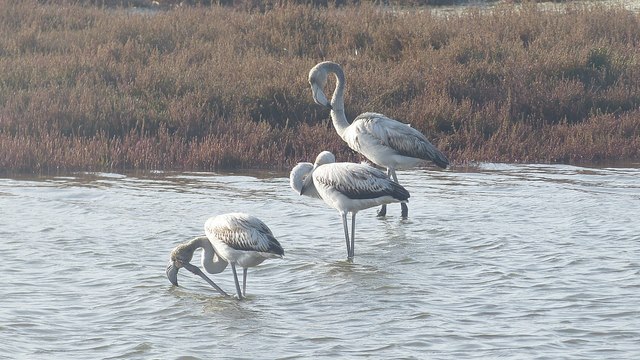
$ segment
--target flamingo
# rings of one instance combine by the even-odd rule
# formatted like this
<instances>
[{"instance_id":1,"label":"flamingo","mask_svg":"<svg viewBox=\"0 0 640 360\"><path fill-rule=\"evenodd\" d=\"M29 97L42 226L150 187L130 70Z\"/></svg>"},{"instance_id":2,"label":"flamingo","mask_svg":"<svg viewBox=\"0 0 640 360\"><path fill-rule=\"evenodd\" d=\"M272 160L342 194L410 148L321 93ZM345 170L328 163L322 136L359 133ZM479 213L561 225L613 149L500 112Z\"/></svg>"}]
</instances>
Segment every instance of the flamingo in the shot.
<instances>
[{"instance_id":1,"label":"flamingo","mask_svg":"<svg viewBox=\"0 0 640 360\"><path fill-rule=\"evenodd\" d=\"M312 89L313 98L316 103L329 109L333 125L337 133L348 145L353 150L363 155L370 161L379 166L387 169L387 176L398 184L396 169L409 168L415 167L427 160L432 160L438 167L445 168L450 164L445 155L432 145L422 133L408 125L374 112L365 112L356 117L351 124L347 121L344 108L345 75L340 65L330 61L326 61L317 64L310 70L308 79ZM330 102L323 91L329 74L334 74L337 80L333 94ZM403 217L408 217L408 208L405 203L401 203ZM386 204L383 204L377 216L386 216Z\"/></svg>"},{"instance_id":2,"label":"flamingo","mask_svg":"<svg viewBox=\"0 0 640 360\"><path fill-rule=\"evenodd\" d=\"M308 163L299 163L292 171L290 175L290 186L301 195L315 197L320 196L325 203L339 211L343 225L347 250L347 257L350 261L354 257L355 233L355 219L358 211L383 204L387 204L397 202L406 203L410 197L409 193L405 188L389 179L385 173L367 164L347 163L335 163L335 157L331 152L323 151L317 156L313 167L309 168ZM352 213L351 237L348 230L347 218L348 213Z\"/></svg>"},{"instance_id":3,"label":"flamingo","mask_svg":"<svg viewBox=\"0 0 640 360\"><path fill-rule=\"evenodd\" d=\"M269 228L259 218L243 213L229 213L210 218L206 221L204 226L206 235L218 255L230 264L233 274L238 298L242 299L246 294L247 268L259 265L265 260L271 258L283 258L284 250ZM241 291L236 270L236 264L243 268L243 285Z\"/></svg>"},{"instance_id":4,"label":"flamingo","mask_svg":"<svg viewBox=\"0 0 640 360\"><path fill-rule=\"evenodd\" d=\"M173 249L166 272L168 278L172 284L178 286L177 276L179 269L183 267L189 271L201 277L223 295L228 296L225 292L204 274L198 267L191 264L190 262L196 249L202 248L202 265L207 272L214 274L222 272L229 263L232 269L238 298L242 299L246 294L247 269L258 265L268 258L283 258L284 250L271 231L262 221L255 217L244 213L230 213L209 218L205 223L205 236L198 237ZM241 291L236 270L236 264L243 267L243 283Z\"/></svg>"}]
</instances>

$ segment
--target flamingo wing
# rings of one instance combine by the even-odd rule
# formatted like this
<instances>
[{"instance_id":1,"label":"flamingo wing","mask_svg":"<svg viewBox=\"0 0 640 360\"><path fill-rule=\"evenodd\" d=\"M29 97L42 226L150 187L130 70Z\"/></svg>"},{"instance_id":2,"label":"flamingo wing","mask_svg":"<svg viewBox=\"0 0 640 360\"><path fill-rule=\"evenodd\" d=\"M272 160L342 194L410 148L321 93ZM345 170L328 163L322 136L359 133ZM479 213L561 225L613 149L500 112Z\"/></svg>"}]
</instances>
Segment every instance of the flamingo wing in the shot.
<instances>
[{"instance_id":1,"label":"flamingo wing","mask_svg":"<svg viewBox=\"0 0 640 360\"><path fill-rule=\"evenodd\" d=\"M385 173L377 169L365 164L345 163L336 163L320 166L314 172L314 181L321 186L328 188L332 188L348 197L352 199L369 199L386 196L391 196L401 201L407 200L410 196L407 190L400 185L388 179Z\"/></svg>"},{"instance_id":2,"label":"flamingo wing","mask_svg":"<svg viewBox=\"0 0 640 360\"><path fill-rule=\"evenodd\" d=\"M355 135L353 143L361 149L366 142L375 146L382 146L393 151L397 154L403 156L433 161L438 166L444 168L448 166L449 162L445 155L441 152L419 131L409 125L392 119L377 113L368 112L360 115L356 118L350 127L354 128L353 132ZM353 149L359 151L359 149Z\"/></svg>"},{"instance_id":3,"label":"flamingo wing","mask_svg":"<svg viewBox=\"0 0 640 360\"><path fill-rule=\"evenodd\" d=\"M236 213L218 216L214 221L206 226L205 229L207 236L213 235L217 239L235 250L254 251L276 254L280 256L284 256L284 250L269 228L262 221L255 217L247 214Z\"/></svg>"}]
</instances>

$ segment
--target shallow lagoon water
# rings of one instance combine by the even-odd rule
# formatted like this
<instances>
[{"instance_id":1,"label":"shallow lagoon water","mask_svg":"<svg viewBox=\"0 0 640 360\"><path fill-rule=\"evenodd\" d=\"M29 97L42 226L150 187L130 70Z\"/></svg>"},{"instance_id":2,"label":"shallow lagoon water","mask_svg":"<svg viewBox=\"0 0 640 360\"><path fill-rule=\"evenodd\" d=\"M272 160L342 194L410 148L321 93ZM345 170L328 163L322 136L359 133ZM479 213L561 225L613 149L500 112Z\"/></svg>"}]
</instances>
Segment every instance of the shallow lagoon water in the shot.
<instances>
[{"instance_id":1,"label":"shallow lagoon water","mask_svg":"<svg viewBox=\"0 0 640 360\"><path fill-rule=\"evenodd\" d=\"M375 218L375 208L358 213L355 262L347 262L340 215L320 201L301 197L289 189L287 174L156 173L141 175L86 173L50 178L0 178L0 250L4 274L0 295L0 358L128 359L137 358L367 358L485 359L489 358L640 359L640 168L593 168L558 165L517 165L483 164L471 171L423 169L398 173L411 195L408 220L401 220L399 205L390 205L386 219ZM285 259L268 261L249 271L247 300L241 301L221 297L201 279L183 270L179 275L180 287L172 287L163 273L172 247L202 233L204 221L210 216L235 211L249 212L265 221L285 248ZM234 287L229 269L210 278L232 294Z\"/></svg>"}]
</instances>

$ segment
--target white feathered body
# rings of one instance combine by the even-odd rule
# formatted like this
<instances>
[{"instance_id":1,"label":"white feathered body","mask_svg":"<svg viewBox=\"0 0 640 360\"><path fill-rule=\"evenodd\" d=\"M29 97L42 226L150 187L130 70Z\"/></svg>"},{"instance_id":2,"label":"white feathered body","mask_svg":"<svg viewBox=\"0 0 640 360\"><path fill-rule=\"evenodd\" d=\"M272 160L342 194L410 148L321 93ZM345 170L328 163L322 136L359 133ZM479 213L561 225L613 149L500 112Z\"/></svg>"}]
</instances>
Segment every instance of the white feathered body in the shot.
<instances>
[{"instance_id":1,"label":"white feathered body","mask_svg":"<svg viewBox=\"0 0 640 360\"><path fill-rule=\"evenodd\" d=\"M291 170L290 175L290 186L296 193L310 197L315 198L321 199L321 197L316 190L315 186L309 186L303 189L303 186L308 176L313 172L314 168L314 164L307 162L300 162Z\"/></svg>"},{"instance_id":2,"label":"white feathered body","mask_svg":"<svg viewBox=\"0 0 640 360\"><path fill-rule=\"evenodd\" d=\"M260 220L254 216L242 213L229 213L210 218L205 223L204 229L206 235L220 257L231 263L235 263L245 268L256 266L269 258L282 258L284 254L284 250L272 233L270 229Z\"/></svg>"},{"instance_id":3,"label":"white feathered body","mask_svg":"<svg viewBox=\"0 0 640 360\"><path fill-rule=\"evenodd\" d=\"M378 205L399 202L407 202L409 197L408 191L398 184L390 180L385 173L366 164L346 163L331 163L319 166L312 172L313 183L317 192L328 205L342 212L355 212Z\"/></svg>"},{"instance_id":4,"label":"white feathered body","mask_svg":"<svg viewBox=\"0 0 640 360\"><path fill-rule=\"evenodd\" d=\"M407 124L389 118L379 113L366 112L360 115L345 129L341 136L351 149L362 154L372 162L379 166L394 169L412 168L428 160L432 160L439 166L446 167L448 161L444 155L431 144L423 134Z\"/></svg>"}]
</instances>

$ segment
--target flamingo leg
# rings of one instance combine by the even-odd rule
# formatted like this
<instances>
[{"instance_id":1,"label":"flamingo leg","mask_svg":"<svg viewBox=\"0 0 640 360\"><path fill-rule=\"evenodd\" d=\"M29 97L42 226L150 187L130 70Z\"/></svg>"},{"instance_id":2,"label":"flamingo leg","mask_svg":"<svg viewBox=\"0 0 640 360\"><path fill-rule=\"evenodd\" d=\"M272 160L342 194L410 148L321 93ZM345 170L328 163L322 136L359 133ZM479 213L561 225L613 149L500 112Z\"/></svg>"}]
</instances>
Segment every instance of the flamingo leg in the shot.
<instances>
[{"instance_id":1,"label":"flamingo leg","mask_svg":"<svg viewBox=\"0 0 640 360\"><path fill-rule=\"evenodd\" d=\"M380 210L378 210L378 217L383 217L387 216L387 204L382 204L382 206L380 206ZM387 168L387 176L390 180L391 178L391 171L393 171L389 168ZM395 173L396 172L392 173L395 174Z\"/></svg>"},{"instance_id":2,"label":"flamingo leg","mask_svg":"<svg viewBox=\"0 0 640 360\"><path fill-rule=\"evenodd\" d=\"M383 204L377 213L377 216L380 217L385 217L386 215L386 208L387 208L386 204ZM390 179L392 175L392 170L388 168L387 171L387 175Z\"/></svg>"},{"instance_id":3,"label":"flamingo leg","mask_svg":"<svg viewBox=\"0 0 640 360\"><path fill-rule=\"evenodd\" d=\"M242 290L243 296L246 296L246 288L247 272L247 268L243 268L243 288Z\"/></svg>"},{"instance_id":4,"label":"flamingo leg","mask_svg":"<svg viewBox=\"0 0 640 360\"><path fill-rule=\"evenodd\" d=\"M408 217L408 207L406 203L401 203L401 217L405 219ZM390 176L394 179L392 180L398 184L399 184L395 170L396 169L392 170L389 170L390 174Z\"/></svg>"},{"instance_id":5,"label":"flamingo leg","mask_svg":"<svg viewBox=\"0 0 640 360\"><path fill-rule=\"evenodd\" d=\"M385 217L386 215L386 204L383 204L378 211L377 214L378 217Z\"/></svg>"},{"instance_id":6,"label":"flamingo leg","mask_svg":"<svg viewBox=\"0 0 640 360\"><path fill-rule=\"evenodd\" d=\"M389 178L392 179L393 179L393 181L399 184L397 179L397 175L396 174L395 169L390 169L388 170Z\"/></svg>"},{"instance_id":7,"label":"flamingo leg","mask_svg":"<svg viewBox=\"0 0 640 360\"><path fill-rule=\"evenodd\" d=\"M231 266L234 277L238 298L241 299L243 298L242 295L238 279L236 270L235 263L231 263Z\"/></svg>"},{"instance_id":8,"label":"flamingo leg","mask_svg":"<svg viewBox=\"0 0 640 360\"><path fill-rule=\"evenodd\" d=\"M355 251L354 252L355 242L355 225L356 221L355 220L356 216L356 212L353 212L352 215L352 221L351 234L350 253L349 258L352 259L353 259Z\"/></svg>"},{"instance_id":9,"label":"flamingo leg","mask_svg":"<svg viewBox=\"0 0 640 360\"><path fill-rule=\"evenodd\" d=\"M342 212L341 215L344 229L345 237L346 241L347 253L348 258L350 258L351 250L350 248L349 233L347 222L347 214L346 212Z\"/></svg>"},{"instance_id":10,"label":"flamingo leg","mask_svg":"<svg viewBox=\"0 0 640 360\"><path fill-rule=\"evenodd\" d=\"M401 217L404 219L408 218L408 207L406 203L401 203Z\"/></svg>"}]
</instances>

